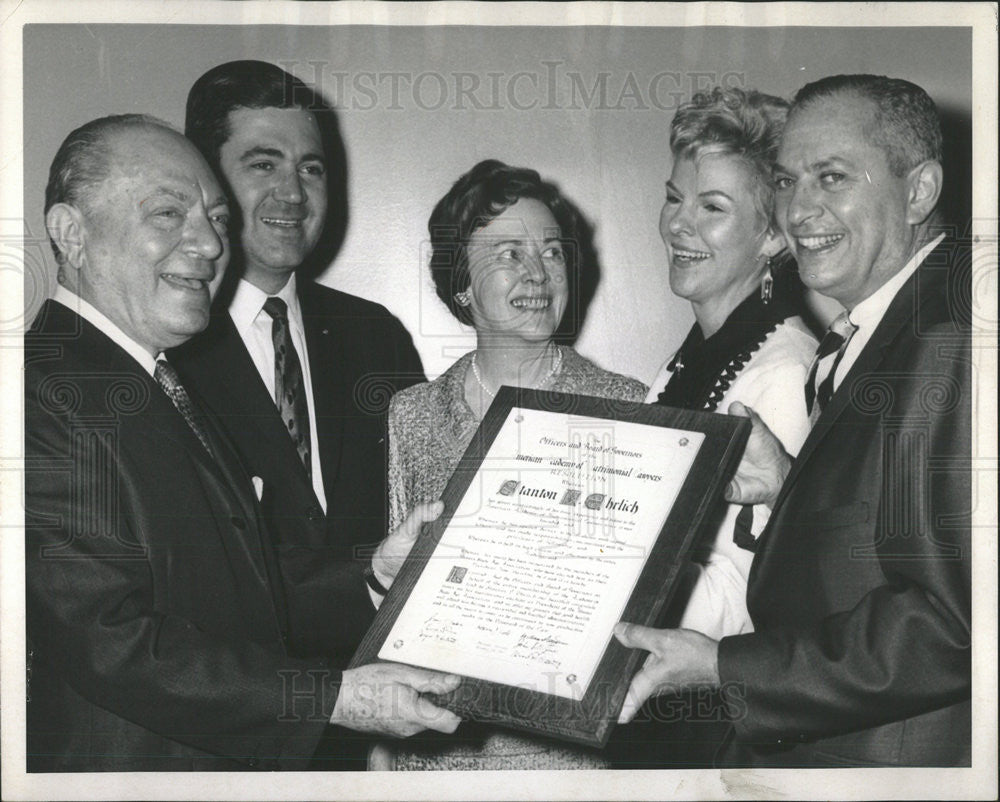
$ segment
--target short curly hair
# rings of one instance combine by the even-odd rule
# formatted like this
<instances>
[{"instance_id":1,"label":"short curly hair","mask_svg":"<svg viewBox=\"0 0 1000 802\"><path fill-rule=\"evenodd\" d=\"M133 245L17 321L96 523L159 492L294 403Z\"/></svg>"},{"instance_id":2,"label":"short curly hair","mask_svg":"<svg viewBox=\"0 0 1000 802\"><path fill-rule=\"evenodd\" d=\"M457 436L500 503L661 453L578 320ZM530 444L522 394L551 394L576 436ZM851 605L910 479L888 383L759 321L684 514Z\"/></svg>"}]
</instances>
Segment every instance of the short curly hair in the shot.
<instances>
[{"instance_id":1,"label":"short curly hair","mask_svg":"<svg viewBox=\"0 0 1000 802\"><path fill-rule=\"evenodd\" d=\"M538 172L529 168L513 167L497 160L484 160L460 177L434 208L428 222L431 247L430 270L438 296L458 320L466 324L473 323L469 307L458 305L454 294L468 289L471 282L467 249L471 235L522 198L532 198L540 201L551 211L560 228L561 238L565 245L567 277L571 300L575 290L579 258L577 214L554 184L542 180Z\"/></svg>"},{"instance_id":2,"label":"short curly hair","mask_svg":"<svg viewBox=\"0 0 1000 802\"><path fill-rule=\"evenodd\" d=\"M695 94L690 101L680 106L671 123L670 148L675 158L688 157L696 158L704 151L721 152L738 156L751 168L754 179L753 196L758 209L772 227L776 228L772 172L780 140L788 114L789 103L783 99L751 89L717 87L710 91Z\"/></svg>"}]
</instances>

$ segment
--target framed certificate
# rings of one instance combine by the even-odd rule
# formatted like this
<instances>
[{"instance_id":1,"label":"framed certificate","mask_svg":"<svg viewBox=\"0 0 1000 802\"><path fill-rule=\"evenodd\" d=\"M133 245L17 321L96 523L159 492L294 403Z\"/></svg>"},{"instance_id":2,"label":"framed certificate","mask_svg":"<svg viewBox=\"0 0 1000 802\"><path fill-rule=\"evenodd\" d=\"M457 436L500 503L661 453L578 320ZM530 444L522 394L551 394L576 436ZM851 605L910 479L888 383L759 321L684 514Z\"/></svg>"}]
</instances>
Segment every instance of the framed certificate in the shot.
<instances>
[{"instance_id":1,"label":"framed certificate","mask_svg":"<svg viewBox=\"0 0 1000 802\"><path fill-rule=\"evenodd\" d=\"M621 646L611 632L619 619L652 626L671 597L694 544L710 529L725 486L737 466L751 428L748 419L583 396L502 387L443 493L444 511L438 520L425 526L353 660L352 667L378 661L401 662L465 677L459 689L434 701L464 717L597 746L604 746L644 653Z\"/></svg>"}]
</instances>

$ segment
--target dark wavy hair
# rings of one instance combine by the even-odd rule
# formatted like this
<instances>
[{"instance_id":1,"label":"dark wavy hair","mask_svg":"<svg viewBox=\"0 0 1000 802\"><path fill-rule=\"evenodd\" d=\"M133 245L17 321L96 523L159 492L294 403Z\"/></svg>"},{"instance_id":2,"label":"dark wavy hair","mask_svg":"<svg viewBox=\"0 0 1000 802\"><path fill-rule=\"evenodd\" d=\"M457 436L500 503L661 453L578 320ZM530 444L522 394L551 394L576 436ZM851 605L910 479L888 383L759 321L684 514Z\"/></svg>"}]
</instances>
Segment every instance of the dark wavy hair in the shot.
<instances>
[{"instance_id":1,"label":"dark wavy hair","mask_svg":"<svg viewBox=\"0 0 1000 802\"><path fill-rule=\"evenodd\" d=\"M315 249L307 258L305 272L311 274L320 272L329 265L343 241L347 224L347 175L346 154L334 108L325 99L322 94L291 74L271 63L255 60L238 60L219 65L207 71L192 86L187 97L184 133L202 153L229 194L233 195L219 163L221 148L231 135L230 113L239 109L299 109L311 112L316 120L326 162L328 214L321 237ZM228 276L238 276L242 252L235 247ZM241 220L234 219L231 231L232 240L237 241Z\"/></svg>"},{"instance_id":2,"label":"dark wavy hair","mask_svg":"<svg viewBox=\"0 0 1000 802\"><path fill-rule=\"evenodd\" d=\"M320 95L301 80L271 63L253 60L241 60L221 64L204 73L190 89L186 103L185 134L203 154L213 168L217 171L221 147L231 136L229 117L232 111L243 108L248 109L276 108L283 109L304 109L317 114L317 119L333 111Z\"/></svg>"},{"instance_id":3,"label":"dark wavy hair","mask_svg":"<svg viewBox=\"0 0 1000 802\"><path fill-rule=\"evenodd\" d=\"M565 254L570 303L567 308L573 308L580 260L579 219L577 212L553 184L542 180L538 172L529 168L513 167L497 160L484 160L460 177L434 208L428 222L431 245L430 271L438 296L458 320L466 324L473 323L469 309L456 303L455 294L468 289L471 281L467 251L470 236L523 197L541 201L551 211L559 226Z\"/></svg>"},{"instance_id":4,"label":"dark wavy hair","mask_svg":"<svg viewBox=\"0 0 1000 802\"><path fill-rule=\"evenodd\" d=\"M864 130L871 142L886 153L890 170L895 177L901 177L914 167L928 160L942 161L943 141L939 116L934 102L921 87L906 80L867 74L830 76L805 85L796 93L791 112L792 116L819 100L842 94L851 95L870 101L873 106L873 117Z\"/></svg>"}]
</instances>

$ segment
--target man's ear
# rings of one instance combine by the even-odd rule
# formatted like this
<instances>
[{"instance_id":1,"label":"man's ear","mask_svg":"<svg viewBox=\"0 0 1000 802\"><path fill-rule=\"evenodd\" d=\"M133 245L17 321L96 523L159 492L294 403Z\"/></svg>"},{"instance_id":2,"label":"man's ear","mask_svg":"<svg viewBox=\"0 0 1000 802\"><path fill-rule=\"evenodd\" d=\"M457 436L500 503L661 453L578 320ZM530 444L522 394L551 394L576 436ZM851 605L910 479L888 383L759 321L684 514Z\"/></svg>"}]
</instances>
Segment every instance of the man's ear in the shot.
<instances>
[{"instance_id":1,"label":"man's ear","mask_svg":"<svg viewBox=\"0 0 1000 802\"><path fill-rule=\"evenodd\" d=\"M908 186L907 223L911 225L918 225L924 222L934 210L941 192L943 181L943 171L940 163L935 160L929 160L918 165L911 170L907 177Z\"/></svg>"},{"instance_id":2,"label":"man's ear","mask_svg":"<svg viewBox=\"0 0 1000 802\"><path fill-rule=\"evenodd\" d=\"M84 263L84 253L85 225L82 213L76 206L66 203L59 203L52 206L46 214L46 228L49 235L65 258L66 265L77 269L82 268Z\"/></svg>"}]
</instances>

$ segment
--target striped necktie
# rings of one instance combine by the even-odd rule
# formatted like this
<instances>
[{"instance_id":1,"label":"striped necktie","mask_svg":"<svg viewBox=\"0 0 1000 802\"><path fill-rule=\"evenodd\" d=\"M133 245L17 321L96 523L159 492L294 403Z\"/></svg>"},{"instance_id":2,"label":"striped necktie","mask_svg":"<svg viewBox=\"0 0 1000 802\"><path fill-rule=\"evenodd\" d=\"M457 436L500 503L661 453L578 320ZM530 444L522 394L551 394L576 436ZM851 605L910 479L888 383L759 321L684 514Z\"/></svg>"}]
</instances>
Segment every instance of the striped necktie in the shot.
<instances>
[{"instance_id":1,"label":"striped necktie","mask_svg":"<svg viewBox=\"0 0 1000 802\"><path fill-rule=\"evenodd\" d=\"M834 376L850 340L857 328L849 319L848 312L844 311L832 322L826 334L820 343L812 363L805 387L805 394L807 410L812 422L818 416L829 401L833 393Z\"/></svg>"},{"instance_id":2,"label":"striped necktie","mask_svg":"<svg viewBox=\"0 0 1000 802\"><path fill-rule=\"evenodd\" d=\"M286 303L278 297L269 297L262 308L272 319L272 336L275 360L275 399L282 421L292 440L308 475L312 477L310 426L307 401L301 364L292 340Z\"/></svg>"},{"instance_id":3,"label":"striped necktie","mask_svg":"<svg viewBox=\"0 0 1000 802\"><path fill-rule=\"evenodd\" d=\"M159 358L155 364L154 377L178 411L198 438L208 453L215 457L206 432L195 415L191 401L175 370L165 358Z\"/></svg>"}]
</instances>

